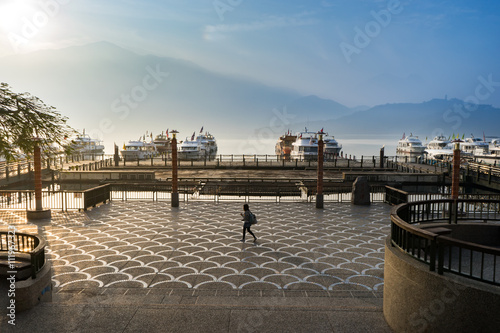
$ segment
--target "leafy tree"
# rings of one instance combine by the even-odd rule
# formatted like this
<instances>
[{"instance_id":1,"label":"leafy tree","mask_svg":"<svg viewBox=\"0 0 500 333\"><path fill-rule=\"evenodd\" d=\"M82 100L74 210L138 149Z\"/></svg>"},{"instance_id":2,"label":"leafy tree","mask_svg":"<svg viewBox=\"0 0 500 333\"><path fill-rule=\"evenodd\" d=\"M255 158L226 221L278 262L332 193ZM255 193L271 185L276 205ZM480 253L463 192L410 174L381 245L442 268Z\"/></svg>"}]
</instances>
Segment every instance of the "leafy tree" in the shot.
<instances>
[{"instance_id":1,"label":"leafy tree","mask_svg":"<svg viewBox=\"0 0 500 333\"><path fill-rule=\"evenodd\" d=\"M67 118L63 116L52 107L47 105L40 99L28 93L18 93L12 92L8 84L0 83L0 155L3 155L8 161L17 158L22 154L33 154L34 149L36 142L35 138L38 138L38 143L46 154L55 150L54 146L62 146L64 141L75 132L70 126L66 124Z\"/></svg>"}]
</instances>

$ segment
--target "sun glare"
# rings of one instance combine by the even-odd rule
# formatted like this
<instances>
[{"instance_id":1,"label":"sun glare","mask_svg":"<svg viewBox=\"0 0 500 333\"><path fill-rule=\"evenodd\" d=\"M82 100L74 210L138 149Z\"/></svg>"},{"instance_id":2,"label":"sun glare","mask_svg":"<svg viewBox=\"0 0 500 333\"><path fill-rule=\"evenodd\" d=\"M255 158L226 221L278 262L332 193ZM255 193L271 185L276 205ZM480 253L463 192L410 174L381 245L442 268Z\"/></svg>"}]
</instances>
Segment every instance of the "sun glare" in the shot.
<instances>
[{"instance_id":1,"label":"sun glare","mask_svg":"<svg viewBox=\"0 0 500 333\"><path fill-rule=\"evenodd\" d=\"M14 31L18 29L23 23L23 18L28 18L33 9L33 8L28 1L2 1L0 4L0 28L6 32Z\"/></svg>"}]
</instances>

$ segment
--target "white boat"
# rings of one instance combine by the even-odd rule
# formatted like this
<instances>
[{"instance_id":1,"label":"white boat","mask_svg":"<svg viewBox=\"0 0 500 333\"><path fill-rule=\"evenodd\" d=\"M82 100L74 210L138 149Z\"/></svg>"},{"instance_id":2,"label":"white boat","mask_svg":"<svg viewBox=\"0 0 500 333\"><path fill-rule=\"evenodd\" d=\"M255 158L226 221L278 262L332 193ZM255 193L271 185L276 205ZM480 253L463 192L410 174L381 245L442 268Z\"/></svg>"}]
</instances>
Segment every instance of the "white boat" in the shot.
<instances>
[{"instance_id":1,"label":"white boat","mask_svg":"<svg viewBox=\"0 0 500 333\"><path fill-rule=\"evenodd\" d=\"M487 143L480 138L477 138L473 136L472 136L468 138L467 138L462 142L460 144L460 148L462 152L468 153L474 156L479 155L488 155L489 153L489 147L488 143Z\"/></svg>"},{"instance_id":2,"label":"white boat","mask_svg":"<svg viewBox=\"0 0 500 333\"><path fill-rule=\"evenodd\" d=\"M157 155L157 150L155 144L152 142L147 142L143 140L139 140L135 141L130 141L124 145L123 149L120 151L123 158L127 161L137 160L141 160L151 158Z\"/></svg>"},{"instance_id":3,"label":"white boat","mask_svg":"<svg viewBox=\"0 0 500 333\"><path fill-rule=\"evenodd\" d=\"M157 135L153 141L154 145L155 144L157 149L160 154L165 153L170 153L172 149L171 146L171 139L168 135L168 129L166 134L162 133Z\"/></svg>"},{"instance_id":4,"label":"white boat","mask_svg":"<svg viewBox=\"0 0 500 333\"><path fill-rule=\"evenodd\" d=\"M80 154L85 156L89 156L104 155L104 146L101 140L96 139L92 139L87 133L86 135L84 130L82 135L77 135L75 139L71 140L70 147L74 154Z\"/></svg>"},{"instance_id":5,"label":"white boat","mask_svg":"<svg viewBox=\"0 0 500 333\"><path fill-rule=\"evenodd\" d=\"M327 133L324 139L324 151L325 159L331 159L336 157L339 156L340 152L342 149L342 145L338 143L334 137L335 136L328 136L328 134Z\"/></svg>"},{"instance_id":6,"label":"white boat","mask_svg":"<svg viewBox=\"0 0 500 333\"><path fill-rule=\"evenodd\" d=\"M195 139L195 134L194 132L190 140L186 139L180 143L178 154L178 158L181 160L202 160L206 159L209 160L214 159L216 155L218 150L216 141L213 135L207 132L204 134L199 134Z\"/></svg>"},{"instance_id":7,"label":"white boat","mask_svg":"<svg viewBox=\"0 0 500 333\"><path fill-rule=\"evenodd\" d=\"M410 136L405 136L404 134L402 139L398 141L397 149L397 153L400 154L407 154L411 155L416 154L420 154L424 153L426 147L422 144L421 140L417 137L410 134Z\"/></svg>"},{"instance_id":8,"label":"white boat","mask_svg":"<svg viewBox=\"0 0 500 333\"><path fill-rule=\"evenodd\" d=\"M303 160L317 160L318 154L318 134L322 134L324 144L323 149L324 159L332 159L339 155L342 147L333 136L329 136L327 132L313 132L309 132L306 127L305 132L301 132L294 136L296 141L291 144L290 158L294 159Z\"/></svg>"},{"instance_id":9,"label":"white boat","mask_svg":"<svg viewBox=\"0 0 500 333\"><path fill-rule=\"evenodd\" d=\"M291 159L302 160L317 160L318 152L318 147L317 132L309 132L306 127L305 132L300 132L297 136L296 140L292 144L292 149L290 155Z\"/></svg>"},{"instance_id":10,"label":"white boat","mask_svg":"<svg viewBox=\"0 0 500 333\"><path fill-rule=\"evenodd\" d=\"M489 143L488 152L489 153L480 153L474 154L474 160L480 163L484 163L496 166L500 166L500 140L499 138L495 138Z\"/></svg>"},{"instance_id":11,"label":"white boat","mask_svg":"<svg viewBox=\"0 0 500 333\"><path fill-rule=\"evenodd\" d=\"M447 160L453 157L453 146L451 142L447 138L442 135L439 136L437 136L427 144L427 146L425 149L425 154L427 154L427 158L431 159L442 160Z\"/></svg>"}]
</instances>

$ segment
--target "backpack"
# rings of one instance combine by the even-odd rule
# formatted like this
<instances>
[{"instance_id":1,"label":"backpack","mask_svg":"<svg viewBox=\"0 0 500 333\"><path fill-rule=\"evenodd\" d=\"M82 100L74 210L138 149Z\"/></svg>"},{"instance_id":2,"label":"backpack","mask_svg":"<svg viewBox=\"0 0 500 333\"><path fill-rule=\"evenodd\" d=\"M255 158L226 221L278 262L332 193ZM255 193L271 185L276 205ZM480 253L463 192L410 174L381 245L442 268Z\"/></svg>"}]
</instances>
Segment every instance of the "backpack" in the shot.
<instances>
[{"instance_id":1,"label":"backpack","mask_svg":"<svg viewBox=\"0 0 500 333\"><path fill-rule=\"evenodd\" d=\"M255 214L254 214L250 212L249 216L249 220L250 224L257 224L257 222L258 222L256 217Z\"/></svg>"}]
</instances>

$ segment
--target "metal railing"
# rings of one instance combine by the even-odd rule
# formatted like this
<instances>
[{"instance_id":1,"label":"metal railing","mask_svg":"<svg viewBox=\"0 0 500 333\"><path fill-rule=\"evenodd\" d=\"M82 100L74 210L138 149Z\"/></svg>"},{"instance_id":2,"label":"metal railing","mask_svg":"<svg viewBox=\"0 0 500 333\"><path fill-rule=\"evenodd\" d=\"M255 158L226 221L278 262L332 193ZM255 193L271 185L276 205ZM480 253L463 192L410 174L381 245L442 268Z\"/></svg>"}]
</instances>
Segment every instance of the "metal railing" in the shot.
<instances>
[{"instance_id":1,"label":"metal railing","mask_svg":"<svg viewBox=\"0 0 500 333\"><path fill-rule=\"evenodd\" d=\"M180 182L178 186L179 200L184 202L195 201L243 201L248 202L252 201L291 202L311 202L315 200L316 188L311 188L299 182L294 182L287 180L279 180L266 182L246 180L217 183L198 181L192 181ZM172 187L170 183L145 184L141 183L112 183L111 188L111 200L142 200L155 201L170 200ZM352 186L324 186L324 202L351 202ZM371 186L371 202L384 202L384 186Z\"/></svg>"},{"instance_id":2,"label":"metal railing","mask_svg":"<svg viewBox=\"0 0 500 333\"><path fill-rule=\"evenodd\" d=\"M111 185L106 184L100 186L83 191L84 210L91 207L95 207L97 204L109 202L111 199Z\"/></svg>"},{"instance_id":3,"label":"metal railing","mask_svg":"<svg viewBox=\"0 0 500 333\"><path fill-rule=\"evenodd\" d=\"M15 253L29 255L31 267L31 276L34 280L38 272L42 269L45 264L45 251L46 241L40 236L23 233L15 233L13 234L7 231L0 231L0 252L12 252L13 248ZM15 255L15 259L22 261L22 257Z\"/></svg>"},{"instance_id":4,"label":"metal railing","mask_svg":"<svg viewBox=\"0 0 500 333\"><path fill-rule=\"evenodd\" d=\"M385 195L384 202L389 204L396 205L409 202L408 201L408 197L409 193L389 186L385 186Z\"/></svg>"},{"instance_id":5,"label":"metal railing","mask_svg":"<svg viewBox=\"0 0 500 333\"><path fill-rule=\"evenodd\" d=\"M239 168L244 167L257 168L261 167L288 168L312 168L317 166L317 159L308 159L303 157L293 158L283 158L282 156L272 155L242 154L227 154L225 155L216 155L209 158L195 159L179 159L177 163L178 167L204 167L221 168L232 167ZM380 168L380 156L362 156L358 157L354 156L346 156L342 157L329 154L324 155L324 168L358 168L369 169ZM145 167L154 166L158 167L162 166L167 167L171 167L171 160L169 156L158 156L140 160L126 160L120 158L119 166L136 166ZM388 167L388 161L394 159L391 157L385 157L383 167Z\"/></svg>"},{"instance_id":6,"label":"metal railing","mask_svg":"<svg viewBox=\"0 0 500 333\"><path fill-rule=\"evenodd\" d=\"M113 166L113 158L108 155L59 155L57 156L44 157L42 160L42 169L60 170L65 169L85 171L90 171ZM34 171L34 163L32 159L21 159L10 162L0 162L0 179L8 180L15 177L19 178L24 175L28 175Z\"/></svg>"},{"instance_id":7,"label":"metal railing","mask_svg":"<svg viewBox=\"0 0 500 333\"><path fill-rule=\"evenodd\" d=\"M397 247L409 255L429 265L430 270L441 274L448 272L500 286L500 267L498 263L500 258L500 241L494 246L488 246L470 242L447 236L459 222L479 222L478 226L485 225L481 222L500 221L500 200L459 199L455 200L436 200L405 203L394 207L391 213L391 244ZM443 223L450 225L450 229L443 227ZM438 227L432 228L432 223L441 225ZM425 228L421 227L425 222Z\"/></svg>"},{"instance_id":8,"label":"metal railing","mask_svg":"<svg viewBox=\"0 0 500 333\"><path fill-rule=\"evenodd\" d=\"M451 198L451 193L447 190L450 187L442 187L440 190L444 193L412 193L404 191L400 189L394 188L390 186L384 186L385 190L385 195L384 202L393 205L398 205L403 203L421 201L438 200ZM494 194L490 193L478 194L460 193L458 198L462 199L483 200L483 199L490 200L500 200L500 194Z\"/></svg>"},{"instance_id":9,"label":"metal railing","mask_svg":"<svg viewBox=\"0 0 500 333\"><path fill-rule=\"evenodd\" d=\"M79 191L58 191L50 190L42 191L42 207L47 208L64 211L79 210L86 210L91 207L95 207L98 203L104 203L111 200L110 189L110 185L104 185L95 188ZM0 210L32 210L36 208L35 193L33 190L2 190L0 193Z\"/></svg>"},{"instance_id":10,"label":"metal railing","mask_svg":"<svg viewBox=\"0 0 500 333\"><path fill-rule=\"evenodd\" d=\"M179 194L179 200L184 202L195 201L235 201L314 202L316 195L316 180L226 178L209 179L187 178L179 180L178 190ZM63 191L47 190L42 191L42 207L64 211L77 210L85 210L98 204L114 200L124 201L135 200L158 201L170 200L172 191L171 180L158 182L132 183L111 183L86 190L72 191ZM0 192L0 210L31 210L36 207L34 191L30 190L5 190ZM352 186L346 186L335 181L324 183L323 192L325 202L335 202L342 203L351 201ZM371 186L370 202L384 202L385 192L384 186Z\"/></svg>"}]
</instances>

